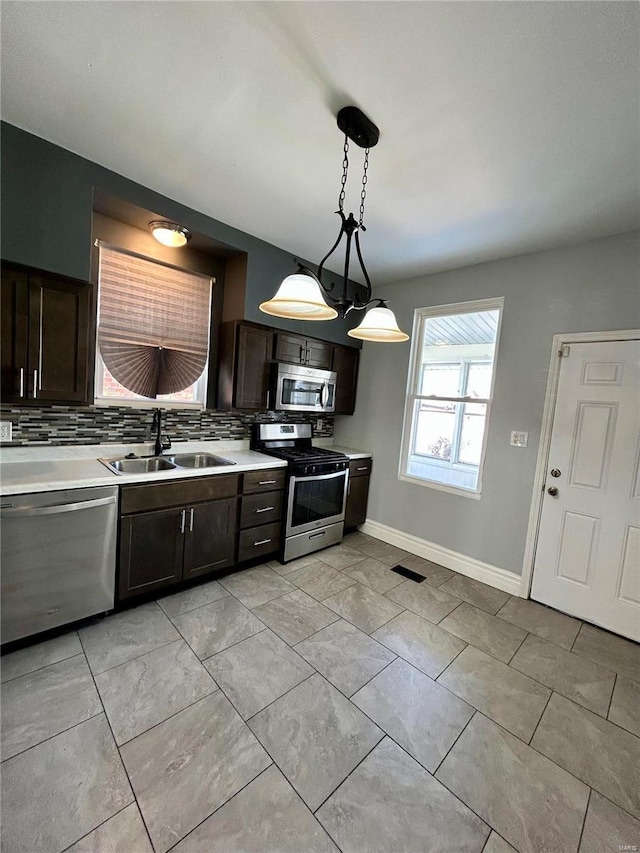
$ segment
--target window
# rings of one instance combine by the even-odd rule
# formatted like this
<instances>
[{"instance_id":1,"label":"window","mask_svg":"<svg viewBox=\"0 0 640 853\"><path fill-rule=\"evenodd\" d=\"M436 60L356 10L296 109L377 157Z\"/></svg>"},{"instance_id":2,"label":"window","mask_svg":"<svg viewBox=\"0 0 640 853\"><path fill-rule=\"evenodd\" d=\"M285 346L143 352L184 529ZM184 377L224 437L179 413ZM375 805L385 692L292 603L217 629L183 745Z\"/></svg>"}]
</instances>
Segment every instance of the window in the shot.
<instances>
[{"instance_id":1,"label":"window","mask_svg":"<svg viewBox=\"0 0 640 853\"><path fill-rule=\"evenodd\" d=\"M481 476L492 395L494 368L503 299L494 299L448 306L415 310L411 362L405 411L400 470L401 479L478 497L481 490Z\"/></svg>"},{"instance_id":2,"label":"window","mask_svg":"<svg viewBox=\"0 0 640 853\"><path fill-rule=\"evenodd\" d=\"M158 402L203 407L206 399L212 281L210 277L180 269L104 244L99 244L99 282L95 398L98 403L131 403Z\"/></svg>"}]
</instances>

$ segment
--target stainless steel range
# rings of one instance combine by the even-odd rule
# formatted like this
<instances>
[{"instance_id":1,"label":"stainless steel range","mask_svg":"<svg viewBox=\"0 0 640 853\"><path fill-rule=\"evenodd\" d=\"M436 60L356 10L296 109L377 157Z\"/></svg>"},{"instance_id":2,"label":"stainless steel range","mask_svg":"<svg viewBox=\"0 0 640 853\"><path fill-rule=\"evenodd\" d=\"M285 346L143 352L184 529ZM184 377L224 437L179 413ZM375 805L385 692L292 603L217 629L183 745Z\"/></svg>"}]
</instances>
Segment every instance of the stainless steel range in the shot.
<instances>
[{"instance_id":1,"label":"stainless steel range","mask_svg":"<svg viewBox=\"0 0 640 853\"><path fill-rule=\"evenodd\" d=\"M308 423L254 423L252 427L251 449L288 461L288 478L284 544L282 559L286 562L340 542L343 534L349 462L347 456L333 450L312 446L312 426Z\"/></svg>"}]
</instances>

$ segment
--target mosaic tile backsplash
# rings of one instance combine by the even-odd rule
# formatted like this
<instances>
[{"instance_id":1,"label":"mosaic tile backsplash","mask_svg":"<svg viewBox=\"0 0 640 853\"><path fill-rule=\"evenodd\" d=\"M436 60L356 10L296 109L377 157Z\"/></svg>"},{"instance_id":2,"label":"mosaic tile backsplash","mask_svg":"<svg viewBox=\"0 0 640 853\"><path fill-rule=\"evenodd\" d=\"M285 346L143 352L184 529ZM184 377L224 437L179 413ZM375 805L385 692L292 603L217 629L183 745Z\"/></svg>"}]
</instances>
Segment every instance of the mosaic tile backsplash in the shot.
<instances>
[{"instance_id":1,"label":"mosaic tile backsplash","mask_svg":"<svg viewBox=\"0 0 640 853\"><path fill-rule=\"evenodd\" d=\"M151 438L152 410L123 407L96 407L76 408L68 406L24 407L0 406L0 419L12 421L12 446L33 444L42 445L65 445L118 443L123 444L146 442ZM308 421L314 425L314 436L330 439L333 435L333 417L325 414L309 415L278 413L261 413L241 414L206 410L198 411L187 409L163 409L163 433L169 435L172 441L205 440L241 440L250 438L250 424L255 421ZM315 427L319 417L322 421L322 430Z\"/></svg>"}]
</instances>

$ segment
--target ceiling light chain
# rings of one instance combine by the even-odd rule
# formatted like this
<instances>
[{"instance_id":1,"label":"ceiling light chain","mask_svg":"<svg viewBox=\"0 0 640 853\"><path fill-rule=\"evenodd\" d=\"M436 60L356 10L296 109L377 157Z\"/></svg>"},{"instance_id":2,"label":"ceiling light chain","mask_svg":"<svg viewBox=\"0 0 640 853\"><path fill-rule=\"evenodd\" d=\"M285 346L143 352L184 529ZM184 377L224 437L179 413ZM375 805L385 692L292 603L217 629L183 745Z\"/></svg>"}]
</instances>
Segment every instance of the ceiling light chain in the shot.
<instances>
[{"instance_id":1,"label":"ceiling light chain","mask_svg":"<svg viewBox=\"0 0 640 853\"><path fill-rule=\"evenodd\" d=\"M345 189L348 176L349 162L348 156L349 146L349 142L347 134L345 134L345 138L343 152L344 152L343 163L343 172L341 180L341 187L338 200L339 213L344 211Z\"/></svg>"},{"instance_id":2,"label":"ceiling light chain","mask_svg":"<svg viewBox=\"0 0 640 853\"><path fill-rule=\"evenodd\" d=\"M367 170L368 172L369 158L369 150L368 146L365 151L363 170L361 195L361 199L359 217L359 226L362 231L367 231L363 223L366 194L366 187L368 179Z\"/></svg>"},{"instance_id":3,"label":"ceiling light chain","mask_svg":"<svg viewBox=\"0 0 640 853\"><path fill-rule=\"evenodd\" d=\"M358 107L349 106L340 110L337 117L338 127L345 135L341 180L337 214L340 218L340 230L334 244L320 262L316 273L295 259L298 268L297 272L285 278L273 298L259 305L259 309L274 316L307 320L323 320L344 317L352 310L369 309L359 326L348 330L347 334L356 339L387 342L408 340L408 335L400 330L392 311L387 308L384 300L372 298L372 288L362 255L358 232L367 230L363 223L367 186L370 148L376 145L379 139L379 130ZM351 212L347 218L344 213L344 204L349 165L349 139L365 150L358 221ZM327 284L323 282L324 265L340 244L345 235L345 254L341 293L334 296L335 283ZM355 244L356 256L366 283L363 296L359 295L362 287L350 296L351 279L348 274L353 240Z\"/></svg>"}]
</instances>

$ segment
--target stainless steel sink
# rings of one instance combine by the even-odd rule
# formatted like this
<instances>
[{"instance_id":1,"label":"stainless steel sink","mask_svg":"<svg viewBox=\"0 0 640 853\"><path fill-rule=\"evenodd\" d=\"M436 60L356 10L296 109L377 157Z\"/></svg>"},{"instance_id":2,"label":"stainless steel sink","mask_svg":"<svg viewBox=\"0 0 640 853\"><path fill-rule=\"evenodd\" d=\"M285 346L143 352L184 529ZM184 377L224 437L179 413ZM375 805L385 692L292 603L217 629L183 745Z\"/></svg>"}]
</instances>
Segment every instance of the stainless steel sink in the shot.
<instances>
[{"instance_id":1,"label":"stainless steel sink","mask_svg":"<svg viewBox=\"0 0 640 853\"><path fill-rule=\"evenodd\" d=\"M200 469L235 465L234 462L212 454L204 453L186 453L169 456L159 456L105 459L98 460L113 472L119 474L129 474L148 473L183 468Z\"/></svg>"},{"instance_id":2,"label":"stainless steel sink","mask_svg":"<svg viewBox=\"0 0 640 853\"><path fill-rule=\"evenodd\" d=\"M206 453L187 453L183 454L178 454L166 457L178 467L197 468L204 468L235 465L235 463L222 457Z\"/></svg>"},{"instance_id":3,"label":"stainless steel sink","mask_svg":"<svg viewBox=\"0 0 640 853\"><path fill-rule=\"evenodd\" d=\"M177 466L168 458L160 457L141 457L143 458L104 460L99 460L108 467L118 473L126 474L145 473L176 469Z\"/></svg>"}]
</instances>

